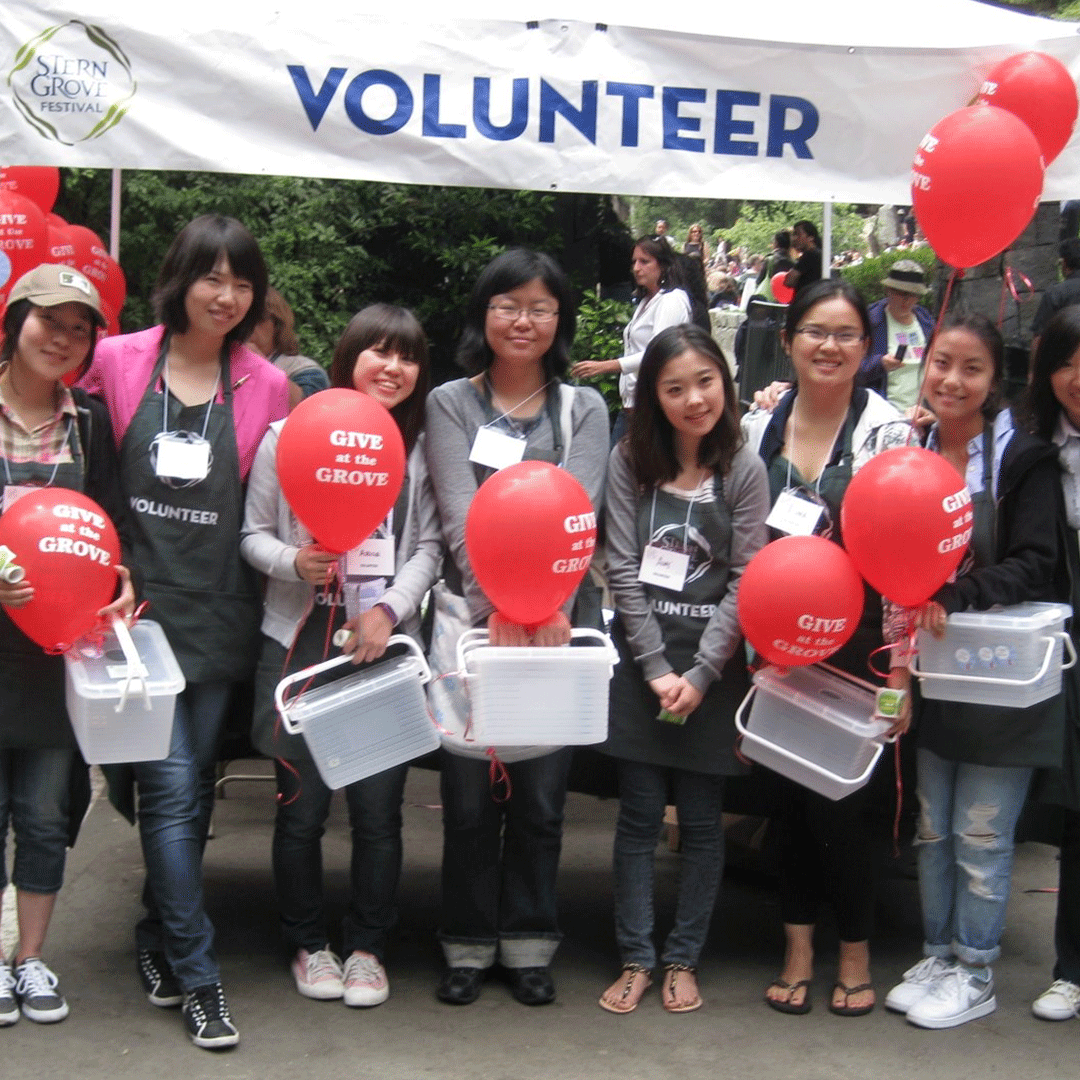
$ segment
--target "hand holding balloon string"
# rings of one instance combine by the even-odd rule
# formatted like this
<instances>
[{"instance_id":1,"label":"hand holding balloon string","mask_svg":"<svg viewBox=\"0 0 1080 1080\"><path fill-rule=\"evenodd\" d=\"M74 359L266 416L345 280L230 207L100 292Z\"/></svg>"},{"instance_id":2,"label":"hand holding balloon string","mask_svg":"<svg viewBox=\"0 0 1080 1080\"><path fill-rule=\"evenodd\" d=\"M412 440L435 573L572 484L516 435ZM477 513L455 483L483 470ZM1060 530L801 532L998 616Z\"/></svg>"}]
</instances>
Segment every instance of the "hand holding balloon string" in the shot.
<instances>
[{"instance_id":1,"label":"hand holding balloon string","mask_svg":"<svg viewBox=\"0 0 1080 1080\"><path fill-rule=\"evenodd\" d=\"M298 549L294 561L295 568L299 577L307 583L316 586L322 586L326 585L333 569L341 556L326 550L316 543L311 543Z\"/></svg>"},{"instance_id":2,"label":"hand holding balloon string","mask_svg":"<svg viewBox=\"0 0 1080 1080\"><path fill-rule=\"evenodd\" d=\"M544 647L552 647L568 644L571 639L571 624L563 612L558 611L536 626L526 627L515 623L496 612L489 617L488 624L489 643L494 646L525 647L531 646Z\"/></svg>"},{"instance_id":3,"label":"hand holding balloon string","mask_svg":"<svg viewBox=\"0 0 1080 1080\"><path fill-rule=\"evenodd\" d=\"M111 623L114 618L121 618L130 625L135 608L136 599L130 572L125 566L117 564L116 569L117 575L120 581L120 593L111 603L103 607L97 612L98 618L107 624Z\"/></svg>"}]
</instances>

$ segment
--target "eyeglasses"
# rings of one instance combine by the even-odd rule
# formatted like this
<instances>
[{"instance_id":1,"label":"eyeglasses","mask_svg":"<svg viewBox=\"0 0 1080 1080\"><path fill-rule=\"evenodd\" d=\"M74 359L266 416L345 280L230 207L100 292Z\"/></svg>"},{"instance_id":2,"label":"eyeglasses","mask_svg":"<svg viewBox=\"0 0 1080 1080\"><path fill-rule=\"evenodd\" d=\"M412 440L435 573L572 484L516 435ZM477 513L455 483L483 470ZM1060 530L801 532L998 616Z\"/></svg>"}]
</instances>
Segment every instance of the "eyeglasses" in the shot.
<instances>
[{"instance_id":1,"label":"eyeglasses","mask_svg":"<svg viewBox=\"0 0 1080 1080\"><path fill-rule=\"evenodd\" d=\"M501 321L511 323L523 317L538 325L543 325L549 323L558 317L559 309L539 308L525 309L509 303L500 303L498 304L489 304L487 310L492 313L493 317Z\"/></svg>"},{"instance_id":2,"label":"eyeglasses","mask_svg":"<svg viewBox=\"0 0 1080 1080\"><path fill-rule=\"evenodd\" d=\"M824 344L831 337L839 347L850 347L856 345L864 340L865 335L853 330L843 330L835 332L829 332L818 326L799 327L794 333L804 337L807 341L816 345Z\"/></svg>"},{"instance_id":3,"label":"eyeglasses","mask_svg":"<svg viewBox=\"0 0 1080 1080\"><path fill-rule=\"evenodd\" d=\"M37 308L38 319L45 324L49 333L54 336L63 334L72 342L80 344L89 342L93 331L92 325L84 323L68 324L46 308Z\"/></svg>"}]
</instances>

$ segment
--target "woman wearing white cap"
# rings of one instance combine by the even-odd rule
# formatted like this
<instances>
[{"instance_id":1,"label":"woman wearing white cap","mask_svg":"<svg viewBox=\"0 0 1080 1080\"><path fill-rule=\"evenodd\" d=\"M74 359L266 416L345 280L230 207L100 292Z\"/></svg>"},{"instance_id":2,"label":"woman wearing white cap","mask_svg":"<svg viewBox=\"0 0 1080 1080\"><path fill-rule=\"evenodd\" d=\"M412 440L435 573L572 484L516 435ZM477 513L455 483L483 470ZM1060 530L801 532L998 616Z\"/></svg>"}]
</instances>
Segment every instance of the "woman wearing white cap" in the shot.
<instances>
[{"instance_id":1,"label":"woman wearing white cap","mask_svg":"<svg viewBox=\"0 0 1080 1080\"><path fill-rule=\"evenodd\" d=\"M868 307L872 332L869 352L860 369L858 382L886 398L898 408L904 410L916 404L922 373L922 361L934 328L934 315L917 301L927 292L923 268L915 260L906 259L895 262L881 283L885 290L885 298Z\"/></svg>"},{"instance_id":2,"label":"woman wearing white cap","mask_svg":"<svg viewBox=\"0 0 1080 1080\"><path fill-rule=\"evenodd\" d=\"M16 841L11 879L16 889L19 940L11 966L0 954L0 1026L14 1024L21 1014L38 1023L55 1023L68 1015L68 1006L41 954L63 874L72 828L82 819L73 803L90 794L84 775L76 775L77 752L65 705L64 672L62 657L47 655L16 626L6 612L32 602L35 582L27 578L14 582L0 579L0 853L10 820ZM4 319L0 363L0 485L3 511L34 487L57 486L87 493L119 524L124 517L115 452L105 405L80 390L66 387L64 377L83 372L92 358L98 330L105 326L97 290L82 274L66 266L42 265L22 276L11 290ZM132 613L134 597L127 569L117 567L122 587L119 597L99 613L103 617ZM6 862L0 854L0 891L7 883Z\"/></svg>"}]
</instances>

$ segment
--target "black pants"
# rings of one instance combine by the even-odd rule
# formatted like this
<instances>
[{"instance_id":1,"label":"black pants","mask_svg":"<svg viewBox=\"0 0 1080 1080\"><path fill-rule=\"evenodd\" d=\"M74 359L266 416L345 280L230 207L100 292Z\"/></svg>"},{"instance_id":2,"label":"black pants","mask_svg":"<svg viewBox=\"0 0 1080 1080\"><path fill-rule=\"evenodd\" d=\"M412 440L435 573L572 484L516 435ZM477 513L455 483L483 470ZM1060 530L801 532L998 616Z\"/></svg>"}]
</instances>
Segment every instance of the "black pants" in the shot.
<instances>
[{"instance_id":1,"label":"black pants","mask_svg":"<svg viewBox=\"0 0 1080 1080\"><path fill-rule=\"evenodd\" d=\"M1064 979L1080 985L1080 811L1065 809L1060 859L1058 903L1055 930L1055 944L1057 960L1054 972L1055 979Z\"/></svg>"}]
</instances>

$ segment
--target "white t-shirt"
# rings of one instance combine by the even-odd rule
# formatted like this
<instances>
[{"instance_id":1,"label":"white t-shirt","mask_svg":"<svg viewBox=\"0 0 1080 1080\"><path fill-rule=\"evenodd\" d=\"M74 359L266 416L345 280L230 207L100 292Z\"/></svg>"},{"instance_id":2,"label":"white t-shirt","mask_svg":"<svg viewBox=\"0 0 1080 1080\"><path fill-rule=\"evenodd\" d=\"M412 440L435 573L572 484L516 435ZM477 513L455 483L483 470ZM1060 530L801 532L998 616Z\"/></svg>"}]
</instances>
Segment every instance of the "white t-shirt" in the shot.
<instances>
[{"instance_id":1,"label":"white t-shirt","mask_svg":"<svg viewBox=\"0 0 1080 1080\"><path fill-rule=\"evenodd\" d=\"M901 345L907 346L901 367L888 373L887 398L898 408L903 410L915 405L920 383L926 340L918 320L913 316L910 324L901 324L886 308L888 355L896 355L897 348Z\"/></svg>"}]
</instances>

